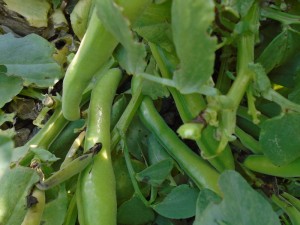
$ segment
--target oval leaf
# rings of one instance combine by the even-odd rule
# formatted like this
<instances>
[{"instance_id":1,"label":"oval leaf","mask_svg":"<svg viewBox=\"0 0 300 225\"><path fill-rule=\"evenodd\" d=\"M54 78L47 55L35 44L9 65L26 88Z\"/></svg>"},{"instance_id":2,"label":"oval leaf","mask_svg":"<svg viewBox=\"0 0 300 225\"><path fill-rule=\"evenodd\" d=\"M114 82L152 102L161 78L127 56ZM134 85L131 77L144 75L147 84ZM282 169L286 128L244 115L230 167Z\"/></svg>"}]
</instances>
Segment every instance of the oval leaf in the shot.
<instances>
[{"instance_id":1,"label":"oval leaf","mask_svg":"<svg viewBox=\"0 0 300 225\"><path fill-rule=\"evenodd\" d=\"M291 162L300 156L299 145L300 147L300 140L299 136L300 130L300 114L296 114L290 113L283 116L277 117L267 120L262 124L261 129L260 135L259 142L265 155L276 165L281 166L287 164Z\"/></svg>"},{"instance_id":2,"label":"oval leaf","mask_svg":"<svg viewBox=\"0 0 300 225\"><path fill-rule=\"evenodd\" d=\"M155 216L153 210L150 208L146 207L142 201L137 197L133 197L133 198L125 202L118 208L118 212L117 216L118 224L131 225L139 225L146 224L154 220Z\"/></svg>"},{"instance_id":3,"label":"oval leaf","mask_svg":"<svg viewBox=\"0 0 300 225\"><path fill-rule=\"evenodd\" d=\"M195 215L196 207L196 202L198 194L199 193L197 189L192 188L187 185L181 185L176 187L167 195L163 201L157 204L152 206L155 211L161 215L168 218L176 219L180 219L189 218Z\"/></svg>"},{"instance_id":4,"label":"oval leaf","mask_svg":"<svg viewBox=\"0 0 300 225\"><path fill-rule=\"evenodd\" d=\"M170 173L173 167L173 162L171 159L167 159L162 161L161 161L148 167L144 170L136 174L136 177L138 181L145 182L151 185L156 187L160 186Z\"/></svg>"}]
</instances>

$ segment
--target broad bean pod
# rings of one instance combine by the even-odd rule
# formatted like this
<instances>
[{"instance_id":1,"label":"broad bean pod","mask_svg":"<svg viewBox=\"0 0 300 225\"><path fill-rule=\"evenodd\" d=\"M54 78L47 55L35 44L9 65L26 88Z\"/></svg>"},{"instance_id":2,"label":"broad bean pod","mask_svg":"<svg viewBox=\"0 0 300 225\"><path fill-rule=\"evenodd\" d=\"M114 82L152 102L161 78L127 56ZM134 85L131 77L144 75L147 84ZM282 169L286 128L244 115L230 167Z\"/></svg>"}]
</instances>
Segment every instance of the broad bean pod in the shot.
<instances>
[{"instance_id":1,"label":"broad bean pod","mask_svg":"<svg viewBox=\"0 0 300 225\"><path fill-rule=\"evenodd\" d=\"M77 199L78 215L79 221L81 225L92 225L96 224L101 225L116 225L117 206L115 177L112 164L110 150L110 128L111 108L112 104L118 84L121 78L121 71L118 69L111 69L98 80L92 92L88 115L85 143L85 151L89 149L97 143L102 143L102 150L94 157L94 161L91 166L87 167L80 175L78 181L76 193Z\"/></svg>"},{"instance_id":2,"label":"broad bean pod","mask_svg":"<svg viewBox=\"0 0 300 225\"><path fill-rule=\"evenodd\" d=\"M76 120L80 118L80 107L81 97L94 75L107 61L111 56L118 42L110 32L108 32L99 19L97 15L96 8L94 8L85 34L78 50L67 70L65 76L63 83L62 108L64 117L69 120ZM126 1L120 1L116 2L123 8L124 15L129 19L134 21L141 12L144 7L148 4L149 0L128 0Z\"/></svg>"},{"instance_id":3,"label":"broad bean pod","mask_svg":"<svg viewBox=\"0 0 300 225\"><path fill-rule=\"evenodd\" d=\"M266 156L262 155L250 155L244 160L243 165L249 169L256 172L261 173L268 175L286 178L293 177L300 177L300 158L299 158L288 164L287 165L279 166L274 165Z\"/></svg>"},{"instance_id":4,"label":"broad bean pod","mask_svg":"<svg viewBox=\"0 0 300 225\"><path fill-rule=\"evenodd\" d=\"M183 170L195 183L199 188L206 188L210 189L220 195L222 195L218 185L219 173L213 168L204 160L185 145L171 129L167 125L163 119L156 110L152 101L149 97L145 97L140 107L140 117L146 127L152 132L167 151L175 160L179 164Z\"/></svg>"}]
</instances>

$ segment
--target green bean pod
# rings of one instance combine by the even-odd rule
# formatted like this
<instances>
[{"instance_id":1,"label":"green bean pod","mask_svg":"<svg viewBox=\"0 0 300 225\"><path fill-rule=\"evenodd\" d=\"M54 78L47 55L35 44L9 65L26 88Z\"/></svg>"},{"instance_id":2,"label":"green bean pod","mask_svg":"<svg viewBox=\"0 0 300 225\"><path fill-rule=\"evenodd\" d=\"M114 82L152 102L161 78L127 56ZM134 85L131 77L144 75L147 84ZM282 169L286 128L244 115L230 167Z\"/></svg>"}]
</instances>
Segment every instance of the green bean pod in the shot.
<instances>
[{"instance_id":1,"label":"green bean pod","mask_svg":"<svg viewBox=\"0 0 300 225\"><path fill-rule=\"evenodd\" d=\"M286 178L293 177L300 177L300 158L299 158L288 164L283 166L277 166L272 163L266 156L262 155L251 155L247 157L243 163L244 166L251 170L256 172L274 176Z\"/></svg>"},{"instance_id":2,"label":"green bean pod","mask_svg":"<svg viewBox=\"0 0 300 225\"><path fill-rule=\"evenodd\" d=\"M91 80L93 76L110 57L114 49L118 43L114 37L107 31L98 18L94 8L88 27L78 50L74 58L68 68L66 72L63 84L62 106L63 114L67 120L76 120L80 118L80 106L81 98L82 94L88 85Z\"/></svg>"},{"instance_id":3,"label":"green bean pod","mask_svg":"<svg viewBox=\"0 0 300 225\"><path fill-rule=\"evenodd\" d=\"M140 117L144 124L157 138L167 151L175 160L179 164L183 170L195 183L199 188L206 188L210 189L220 195L222 195L218 185L219 173L214 169L204 160L185 145L171 129L167 125L163 119L156 110L152 101L149 97L145 97L141 105L140 110Z\"/></svg>"},{"instance_id":4,"label":"green bean pod","mask_svg":"<svg viewBox=\"0 0 300 225\"><path fill-rule=\"evenodd\" d=\"M79 221L81 225L92 225L96 224L101 225L116 225L117 206L115 177L112 165L110 150L110 126L111 108L114 96L119 82L121 78L121 71L118 69L111 69L98 80L93 90L89 108L85 144L85 151L97 143L102 143L102 150L94 158L94 163L83 171L80 175L78 181L76 193L77 199L78 215Z\"/></svg>"},{"instance_id":5,"label":"green bean pod","mask_svg":"<svg viewBox=\"0 0 300 225\"><path fill-rule=\"evenodd\" d=\"M62 106L63 114L67 120L76 120L80 118L80 103L82 94L90 82L95 73L104 65L111 56L118 42L110 32L108 32L99 19L96 12L96 8L94 8L85 34L83 38L77 53L68 68L66 72L63 84ZM123 14L133 22L143 11L142 9L149 3L149 0L120 0L116 2L123 8Z\"/></svg>"},{"instance_id":6,"label":"green bean pod","mask_svg":"<svg viewBox=\"0 0 300 225\"><path fill-rule=\"evenodd\" d=\"M41 220L43 213L45 205L45 192L36 188L35 187L33 191L31 194L31 198L35 199L36 203L33 205L29 206L29 207L26 214L24 219L21 225L39 225L41 222Z\"/></svg>"}]
</instances>

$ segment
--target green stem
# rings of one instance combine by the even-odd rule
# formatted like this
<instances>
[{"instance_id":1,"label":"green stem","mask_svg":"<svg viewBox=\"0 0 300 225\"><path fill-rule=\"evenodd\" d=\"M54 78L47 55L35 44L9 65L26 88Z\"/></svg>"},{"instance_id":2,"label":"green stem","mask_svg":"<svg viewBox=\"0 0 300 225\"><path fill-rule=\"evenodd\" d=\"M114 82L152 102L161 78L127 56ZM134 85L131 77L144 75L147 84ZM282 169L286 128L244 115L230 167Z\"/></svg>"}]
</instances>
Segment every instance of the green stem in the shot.
<instances>
[{"instance_id":1,"label":"green stem","mask_svg":"<svg viewBox=\"0 0 300 225\"><path fill-rule=\"evenodd\" d=\"M114 150L121 138L120 133L121 132L125 134L131 122L139 107L141 103L143 98L142 93L141 84L139 87L132 96L132 97L129 103L124 112L112 131L111 137L112 135L111 146L111 150Z\"/></svg>"},{"instance_id":2,"label":"green stem","mask_svg":"<svg viewBox=\"0 0 300 225\"><path fill-rule=\"evenodd\" d=\"M143 195L140 189L137 181L135 177L136 173L135 172L132 164L131 161L127 145L126 140L124 133L120 132L120 135L122 138L124 146L124 155L127 167L132 184L135 191L135 193L146 206L150 205Z\"/></svg>"}]
</instances>

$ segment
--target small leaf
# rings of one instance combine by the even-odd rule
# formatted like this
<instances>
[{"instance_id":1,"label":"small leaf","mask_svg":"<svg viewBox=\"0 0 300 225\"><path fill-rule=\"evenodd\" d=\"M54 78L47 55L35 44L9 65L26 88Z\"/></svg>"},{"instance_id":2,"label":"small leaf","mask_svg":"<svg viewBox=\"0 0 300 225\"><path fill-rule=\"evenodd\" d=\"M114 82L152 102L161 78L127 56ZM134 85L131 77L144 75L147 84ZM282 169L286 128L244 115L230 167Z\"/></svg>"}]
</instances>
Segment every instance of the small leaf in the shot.
<instances>
[{"instance_id":1,"label":"small leaf","mask_svg":"<svg viewBox=\"0 0 300 225\"><path fill-rule=\"evenodd\" d=\"M56 63L52 57L54 51L54 47L47 41L41 37L35 34L28 35L22 38L16 38L11 34L0 35L0 52L3 54L0 54L0 64L7 66L7 75L18 76L24 80L24 85L31 85L33 84L39 87L48 87L53 85L63 76L60 66Z\"/></svg>"},{"instance_id":2,"label":"small leaf","mask_svg":"<svg viewBox=\"0 0 300 225\"><path fill-rule=\"evenodd\" d=\"M46 150L41 148L34 148L30 149L30 151L36 154L34 155L39 158L41 161L46 162L54 162L60 159L58 158L53 154Z\"/></svg>"},{"instance_id":3,"label":"small leaf","mask_svg":"<svg viewBox=\"0 0 300 225\"><path fill-rule=\"evenodd\" d=\"M289 113L287 114L267 120L262 124L261 129L259 141L262 147L264 153L275 165L280 166L287 164L291 162L300 156L299 145L300 147L300 140L298 136L300 132L300 114Z\"/></svg>"},{"instance_id":4,"label":"small leaf","mask_svg":"<svg viewBox=\"0 0 300 225\"><path fill-rule=\"evenodd\" d=\"M269 203L262 195L257 192L235 171L227 170L221 174L219 181L220 187L224 195L222 202L220 204L220 198L210 191L207 191L200 193L197 204L197 215L194 225L218 225L223 224L234 225L238 224L239 225L280 225L279 219Z\"/></svg>"},{"instance_id":5,"label":"small leaf","mask_svg":"<svg viewBox=\"0 0 300 225\"><path fill-rule=\"evenodd\" d=\"M243 17L246 16L252 5L254 1L255 0L229 0L231 1L224 0L222 2L222 6L227 8L231 7L234 11L240 14L242 18Z\"/></svg>"},{"instance_id":6,"label":"small leaf","mask_svg":"<svg viewBox=\"0 0 300 225\"><path fill-rule=\"evenodd\" d=\"M163 201L159 203L152 206L152 207L156 212L165 217L175 219L180 219L189 218L195 215L196 205L196 201L198 193L199 193L197 189L192 188L187 185L181 185L176 187L167 195Z\"/></svg>"},{"instance_id":7,"label":"small leaf","mask_svg":"<svg viewBox=\"0 0 300 225\"><path fill-rule=\"evenodd\" d=\"M133 198L125 202L118 208L117 219L118 220L118 224L131 225L141 225L146 224L154 220L155 216L154 211L150 208L145 206L143 202L137 197L133 197Z\"/></svg>"},{"instance_id":8,"label":"small leaf","mask_svg":"<svg viewBox=\"0 0 300 225\"><path fill-rule=\"evenodd\" d=\"M130 23L128 19L123 16L121 9L114 1L108 0L104 0L98 1L96 3L98 15L101 21L104 25L124 47L127 51L122 51L122 58L127 61L127 62L122 65L126 70L129 74L135 74L138 72L143 72L146 65L144 58L145 58L146 54L145 46L141 43L139 43L135 40L132 32L130 29ZM131 17L134 15L130 15Z\"/></svg>"},{"instance_id":9,"label":"small leaf","mask_svg":"<svg viewBox=\"0 0 300 225\"><path fill-rule=\"evenodd\" d=\"M0 102L0 106L1 108L7 103L11 101L13 97L20 93L20 92L23 88L23 81L21 78L12 76L8 76L5 74L0 72L0 97L1 95Z\"/></svg>"},{"instance_id":10,"label":"small leaf","mask_svg":"<svg viewBox=\"0 0 300 225\"><path fill-rule=\"evenodd\" d=\"M174 43L176 48L176 51L180 60L179 70L175 71L173 79L174 79L177 88L183 93L192 93L199 92L202 86L206 85L213 72L215 56L215 52L217 45L216 38L210 36L209 28L215 17L214 10L214 2L211 0L184 0L186 1L178 0L174 0L172 7L172 26Z\"/></svg>"},{"instance_id":11,"label":"small leaf","mask_svg":"<svg viewBox=\"0 0 300 225\"><path fill-rule=\"evenodd\" d=\"M11 169L7 169L4 174L0 179L1 184L0 187L0 194L1 198L0 203L0 224L11 225L21 224L24 217L26 213L26 197L29 193L32 187L39 179L39 177L35 171L29 168L23 167L18 167Z\"/></svg>"},{"instance_id":12,"label":"small leaf","mask_svg":"<svg viewBox=\"0 0 300 225\"><path fill-rule=\"evenodd\" d=\"M10 113L8 114L4 113L1 109L0 112L0 126L4 124L3 123L7 122L11 122L12 123L14 121L15 113Z\"/></svg>"},{"instance_id":13,"label":"small leaf","mask_svg":"<svg viewBox=\"0 0 300 225\"><path fill-rule=\"evenodd\" d=\"M145 182L155 187L156 187L160 186L170 173L173 167L173 162L171 159L167 159L162 161L161 161L148 167L142 171L136 174L136 179L141 182Z\"/></svg>"},{"instance_id":14,"label":"small leaf","mask_svg":"<svg viewBox=\"0 0 300 225\"><path fill-rule=\"evenodd\" d=\"M254 81L253 85L254 91L258 93L258 94L265 93L271 89L271 83L264 69L261 64L250 64L249 67L254 73L255 75L253 81Z\"/></svg>"},{"instance_id":15,"label":"small leaf","mask_svg":"<svg viewBox=\"0 0 300 225\"><path fill-rule=\"evenodd\" d=\"M168 159L172 159L171 157L166 151L163 146L159 143L154 135L155 134L150 134L147 141L148 150L147 152L150 165L152 165L164 160Z\"/></svg>"}]
</instances>

